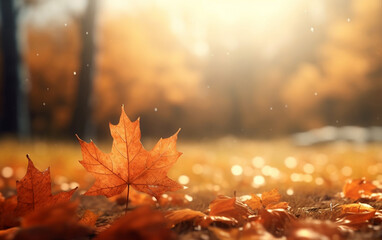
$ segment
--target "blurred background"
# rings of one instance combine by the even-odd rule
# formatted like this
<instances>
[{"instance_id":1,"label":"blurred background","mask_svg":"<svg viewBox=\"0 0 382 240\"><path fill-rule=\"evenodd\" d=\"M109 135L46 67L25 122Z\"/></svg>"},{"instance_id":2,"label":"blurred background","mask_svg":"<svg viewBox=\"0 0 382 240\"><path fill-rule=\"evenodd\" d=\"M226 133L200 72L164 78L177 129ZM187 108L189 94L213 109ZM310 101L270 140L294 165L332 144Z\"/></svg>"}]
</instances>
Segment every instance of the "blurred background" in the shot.
<instances>
[{"instance_id":1,"label":"blurred background","mask_svg":"<svg viewBox=\"0 0 382 240\"><path fill-rule=\"evenodd\" d=\"M84 137L103 138L108 136L108 122L117 123L122 103L132 121L141 116L143 136L168 136L181 127L182 137L199 139L231 135L248 138L273 138L329 125L337 127L352 125L368 127L382 125L382 5L381 1L343 0L330 1L314 0L271 1L263 0L207 0L185 1L157 0L129 1L119 0L3 0L1 4L1 104L1 133L27 137L73 138L74 132Z\"/></svg>"},{"instance_id":2,"label":"blurred background","mask_svg":"<svg viewBox=\"0 0 382 240\"><path fill-rule=\"evenodd\" d=\"M87 141L91 138L106 152L110 151L111 140L108 123L118 123L122 103L131 121L141 117L141 128L145 146L148 150L159 137L168 137L181 128L178 148L184 154L169 175L198 192L203 187L211 191L226 191L230 194L245 186L268 189L272 184L285 190L286 195L293 195L294 184L303 183L326 187L334 185L342 186L345 179L367 176L382 181L382 2L378 0L195 0L191 1L151 0L1 0L0 57L0 161L1 165L0 184L14 190L14 179L20 179L25 173L26 161L25 154L29 153L39 170L52 165L53 182L63 191L81 185L85 190L93 180L77 162L82 157L74 133Z\"/></svg>"}]
</instances>

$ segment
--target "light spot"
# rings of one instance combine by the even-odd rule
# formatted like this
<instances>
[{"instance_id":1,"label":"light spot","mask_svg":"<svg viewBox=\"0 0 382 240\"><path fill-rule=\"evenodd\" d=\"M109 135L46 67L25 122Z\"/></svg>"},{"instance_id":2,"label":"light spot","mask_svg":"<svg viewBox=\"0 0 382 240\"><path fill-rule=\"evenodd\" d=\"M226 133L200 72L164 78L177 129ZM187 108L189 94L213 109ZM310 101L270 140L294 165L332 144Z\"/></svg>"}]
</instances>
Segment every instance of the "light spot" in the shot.
<instances>
[{"instance_id":1,"label":"light spot","mask_svg":"<svg viewBox=\"0 0 382 240\"><path fill-rule=\"evenodd\" d=\"M347 22L350 22L352 20L349 18L347 18Z\"/></svg>"},{"instance_id":2,"label":"light spot","mask_svg":"<svg viewBox=\"0 0 382 240\"><path fill-rule=\"evenodd\" d=\"M184 185L188 184L190 180L188 176L184 175L180 175L182 176L179 176L178 181L180 184Z\"/></svg>"},{"instance_id":3,"label":"light spot","mask_svg":"<svg viewBox=\"0 0 382 240\"><path fill-rule=\"evenodd\" d=\"M294 194L294 190L292 188L288 188L286 191L286 194L290 196Z\"/></svg>"},{"instance_id":4,"label":"light spot","mask_svg":"<svg viewBox=\"0 0 382 240\"><path fill-rule=\"evenodd\" d=\"M310 163L306 163L303 167L303 171L308 174L312 174L315 170L315 167L311 164Z\"/></svg>"},{"instance_id":5,"label":"light spot","mask_svg":"<svg viewBox=\"0 0 382 240\"><path fill-rule=\"evenodd\" d=\"M154 111L157 112L158 110L158 108L154 108Z\"/></svg>"},{"instance_id":6,"label":"light spot","mask_svg":"<svg viewBox=\"0 0 382 240\"><path fill-rule=\"evenodd\" d=\"M341 172L343 175L348 177L351 176L352 172L353 172L351 167L347 166L344 166L341 170Z\"/></svg>"},{"instance_id":7,"label":"light spot","mask_svg":"<svg viewBox=\"0 0 382 240\"><path fill-rule=\"evenodd\" d=\"M242 174L243 172L243 168L239 165L234 165L233 167L232 165L231 171L233 175L238 176Z\"/></svg>"},{"instance_id":8,"label":"light spot","mask_svg":"<svg viewBox=\"0 0 382 240\"><path fill-rule=\"evenodd\" d=\"M4 178L8 178L12 177L14 172L12 168L8 166L7 166L3 168L2 171L2 175Z\"/></svg>"},{"instance_id":9,"label":"light spot","mask_svg":"<svg viewBox=\"0 0 382 240\"><path fill-rule=\"evenodd\" d=\"M306 175L302 175L303 181L309 183L310 181L311 183L313 179L312 175L308 174L304 174Z\"/></svg>"},{"instance_id":10,"label":"light spot","mask_svg":"<svg viewBox=\"0 0 382 240\"><path fill-rule=\"evenodd\" d=\"M193 197L187 194L186 193L185 198L188 202L192 202L193 201Z\"/></svg>"},{"instance_id":11,"label":"light spot","mask_svg":"<svg viewBox=\"0 0 382 240\"><path fill-rule=\"evenodd\" d=\"M316 177L318 178L315 178L315 181L316 185L323 185L324 183L324 179L320 177Z\"/></svg>"},{"instance_id":12,"label":"light spot","mask_svg":"<svg viewBox=\"0 0 382 240\"><path fill-rule=\"evenodd\" d=\"M290 169L292 169L296 168L297 164L297 159L293 157L289 156L291 157L287 157L284 161L285 166Z\"/></svg>"},{"instance_id":13,"label":"light spot","mask_svg":"<svg viewBox=\"0 0 382 240\"><path fill-rule=\"evenodd\" d=\"M62 189L60 190L67 191L71 188L70 187L68 183L62 183L60 187Z\"/></svg>"},{"instance_id":14,"label":"light spot","mask_svg":"<svg viewBox=\"0 0 382 240\"><path fill-rule=\"evenodd\" d=\"M71 182L69 186L70 189L73 189L79 187L79 184L76 182Z\"/></svg>"},{"instance_id":15,"label":"light spot","mask_svg":"<svg viewBox=\"0 0 382 240\"><path fill-rule=\"evenodd\" d=\"M316 92L313 94L316 96L319 94Z\"/></svg>"},{"instance_id":16,"label":"light spot","mask_svg":"<svg viewBox=\"0 0 382 240\"><path fill-rule=\"evenodd\" d=\"M252 162L252 165L256 168L262 168L264 166L265 162L264 158L259 156L257 156L253 158L251 162Z\"/></svg>"},{"instance_id":17,"label":"light spot","mask_svg":"<svg viewBox=\"0 0 382 240\"><path fill-rule=\"evenodd\" d=\"M44 106L46 106L46 103L44 102L41 104Z\"/></svg>"},{"instance_id":18,"label":"light spot","mask_svg":"<svg viewBox=\"0 0 382 240\"><path fill-rule=\"evenodd\" d=\"M64 26L67 27L67 23L65 23Z\"/></svg>"},{"instance_id":19,"label":"light spot","mask_svg":"<svg viewBox=\"0 0 382 240\"><path fill-rule=\"evenodd\" d=\"M78 73L74 72L73 71L73 75L76 75Z\"/></svg>"},{"instance_id":20,"label":"light spot","mask_svg":"<svg viewBox=\"0 0 382 240\"><path fill-rule=\"evenodd\" d=\"M314 32L315 29L312 27L310 29L311 32Z\"/></svg>"},{"instance_id":21,"label":"light spot","mask_svg":"<svg viewBox=\"0 0 382 240\"><path fill-rule=\"evenodd\" d=\"M200 164L194 164L192 167L192 169L193 173L199 175L203 173L203 166Z\"/></svg>"},{"instance_id":22,"label":"light spot","mask_svg":"<svg viewBox=\"0 0 382 240\"><path fill-rule=\"evenodd\" d=\"M273 107L270 107L271 112L273 109Z\"/></svg>"},{"instance_id":23,"label":"light spot","mask_svg":"<svg viewBox=\"0 0 382 240\"><path fill-rule=\"evenodd\" d=\"M254 187L258 187L265 184L265 180L263 176L259 175L255 176L253 179L252 186Z\"/></svg>"}]
</instances>

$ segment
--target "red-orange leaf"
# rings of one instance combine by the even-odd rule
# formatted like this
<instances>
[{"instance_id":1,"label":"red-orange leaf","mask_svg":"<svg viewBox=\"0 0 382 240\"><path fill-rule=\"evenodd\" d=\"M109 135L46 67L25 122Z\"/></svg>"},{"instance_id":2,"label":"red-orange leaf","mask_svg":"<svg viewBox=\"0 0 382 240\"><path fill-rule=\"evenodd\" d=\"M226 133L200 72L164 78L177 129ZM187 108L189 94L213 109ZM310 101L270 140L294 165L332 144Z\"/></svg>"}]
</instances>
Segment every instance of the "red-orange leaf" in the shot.
<instances>
[{"instance_id":1,"label":"red-orange leaf","mask_svg":"<svg viewBox=\"0 0 382 240\"><path fill-rule=\"evenodd\" d=\"M237 220L239 224L243 224L247 221L249 216L254 214L245 204L240 201L235 197L231 198L226 196L218 196L215 200L211 202L209 206L210 212L209 216L222 216L230 218L233 218Z\"/></svg>"},{"instance_id":2,"label":"red-orange leaf","mask_svg":"<svg viewBox=\"0 0 382 240\"><path fill-rule=\"evenodd\" d=\"M130 186L139 191L147 193L157 198L163 193L169 191L175 191L181 188L181 185L170 179L166 174L182 153L176 151L176 145L177 135L179 131L169 138L164 139L160 139L151 151L145 150L140 141L141 135L139 123L139 119L132 123L125 113L122 106L122 111L119 123L115 125L110 124L110 129L113 139L113 143L111 152L107 154L99 150L93 142L88 143L78 138L81 146L83 160L79 162L96 178L94 185L84 195L104 195L107 197L111 197L121 193L125 188Z\"/></svg>"},{"instance_id":3,"label":"red-orange leaf","mask_svg":"<svg viewBox=\"0 0 382 240\"><path fill-rule=\"evenodd\" d=\"M355 180L351 180L346 183L343 188L343 193L345 197L355 200L362 198L370 198L370 197L374 192L377 188L375 185L368 181L364 179L357 179Z\"/></svg>"},{"instance_id":4,"label":"red-orange leaf","mask_svg":"<svg viewBox=\"0 0 382 240\"><path fill-rule=\"evenodd\" d=\"M32 211L46 207L69 201L74 192L77 188L71 190L67 192L61 192L55 195L52 195L51 190L51 185L50 170L49 168L43 172L39 171L34 165L27 155L28 161L27 173L21 180L16 182L17 192L17 204L16 211L19 216L22 216Z\"/></svg>"},{"instance_id":5,"label":"red-orange leaf","mask_svg":"<svg viewBox=\"0 0 382 240\"><path fill-rule=\"evenodd\" d=\"M164 239L175 239L175 234L168 229L165 222L165 219L161 212L153 210L149 206L145 206L133 210L114 222L108 229L100 233L95 239L106 239L111 240L116 239L157 239L155 240Z\"/></svg>"}]
</instances>

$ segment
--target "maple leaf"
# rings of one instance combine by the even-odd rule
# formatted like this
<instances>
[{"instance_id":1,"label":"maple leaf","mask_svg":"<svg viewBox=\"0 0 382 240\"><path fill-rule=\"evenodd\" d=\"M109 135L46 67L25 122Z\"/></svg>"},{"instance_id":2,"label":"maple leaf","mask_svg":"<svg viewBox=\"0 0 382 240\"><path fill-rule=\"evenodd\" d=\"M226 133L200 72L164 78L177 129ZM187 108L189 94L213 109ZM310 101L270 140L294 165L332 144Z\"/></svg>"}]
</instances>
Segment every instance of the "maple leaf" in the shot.
<instances>
[{"instance_id":1,"label":"maple leaf","mask_svg":"<svg viewBox=\"0 0 382 240\"><path fill-rule=\"evenodd\" d=\"M77 188L71 190L67 192L61 192L53 196L51 192L51 187L50 168L42 172L36 168L31 160L27 154L28 162L27 173L21 180L16 182L17 194L17 202L16 213L20 216L35 210L65 202L68 202Z\"/></svg>"},{"instance_id":2,"label":"maple leaf","mask_svg":"<svg viewBox=\"0 0 382 240\"><path fill-rule=\"evenodd\" d=\"M343 193L345 197L355 200L362 198L364 199L377 200L382 200L382 196L381 189L377 188L377 186L363 178L361 179L357 179L348 181L344 186L343 189Z\"/></svg>"},{"instance_id":3,"label":"maple leaf","mask_svg":"<svg viewBox=\"0 0 382 240\"><path fill-rule=\"evenodd\" d=\"M92 141L88 143L82 140L77 136L80 144L83 158L80 162L88 172L90 172L96 179L95 183L84 195L103 195L110 197L120 194L127 187L127 197L128 199L130 186L139 191L147 193L158 199L164 192L171 191L175 191L183 187L168 177L167 174L170 168L177 160L181 154L176 149L177 131L173 136L164 139L160 139L151 151L146 151L140 141L141 135L139 123L139 119L132 123L128 118L122 106L122 110L119 122L117 125L110 124L110 131L113 138L112 151L107 154L98 149Z\"/></svg>"},{"instance_id":4,"label":"maple leaf","mask_svg":"<svg viewBox=\"0 0 382 240\"><path fill-rule=\"evenodd\" d=\"M260 197L255 194L251 194L251 198L249 199L244 201L244 203L248 205L251 209L255 210L259 210L264 208L269 209L288 209L288 203L286 202L280 202L281 196L277 189L272 189L271 191L267 192L263 192Z\"/></svg>"}]
</instances>

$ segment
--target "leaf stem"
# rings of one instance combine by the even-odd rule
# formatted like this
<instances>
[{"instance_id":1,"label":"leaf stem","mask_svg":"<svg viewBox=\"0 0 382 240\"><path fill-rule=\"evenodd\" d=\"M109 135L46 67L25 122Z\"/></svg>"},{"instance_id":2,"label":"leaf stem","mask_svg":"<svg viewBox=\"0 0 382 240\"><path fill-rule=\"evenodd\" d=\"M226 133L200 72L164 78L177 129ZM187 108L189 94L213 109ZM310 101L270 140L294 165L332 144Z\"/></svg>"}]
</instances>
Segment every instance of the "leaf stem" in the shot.
<instances>
[{"instance_id":1,"label":"leaf stem","mask_svg":"<svg viewBox=\"0 0 382 240\"><path fill-rule=\"evenodd\" d=\"M130 185L131 184L128 184L127 191L127 195L126 204L125 213L127 213L129 200Z\"/></svg>"}]
</instances>

